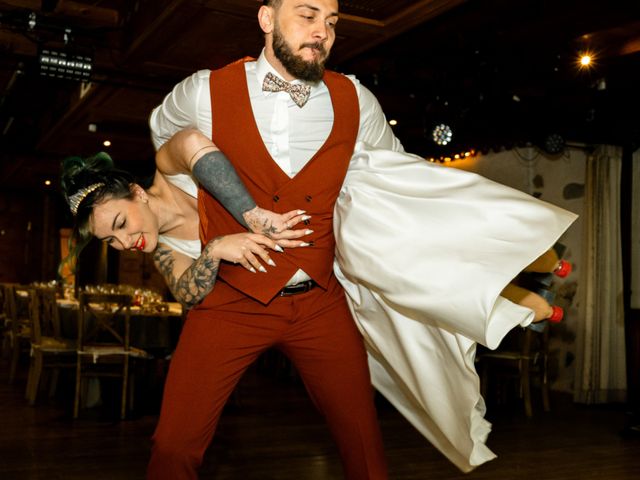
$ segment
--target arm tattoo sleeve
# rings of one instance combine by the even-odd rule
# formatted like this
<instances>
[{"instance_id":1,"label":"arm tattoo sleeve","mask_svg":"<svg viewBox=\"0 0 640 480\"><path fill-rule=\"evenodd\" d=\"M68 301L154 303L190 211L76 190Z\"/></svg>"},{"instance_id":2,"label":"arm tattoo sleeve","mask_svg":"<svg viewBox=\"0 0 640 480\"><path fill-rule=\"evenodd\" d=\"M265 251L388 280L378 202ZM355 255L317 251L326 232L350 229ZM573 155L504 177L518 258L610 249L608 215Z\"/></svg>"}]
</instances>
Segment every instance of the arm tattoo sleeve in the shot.
<instances>
[{"instance_id":1,"label":"arm tattoo sleeve","mask_svg":"<svg viewBox=\"0 0 640 480\"><path fill-rule=\"evenodd\" d=\"M207 153L197 160L192 170L194 176L201 183L205 189L215 197L234 217L237 221L245 227L247 226L242 216L243 213L256 207L256 204L238 175L235 169L226 156L220 150Z\"/></svg>"},{"instance_id":2,"label":"arm tattoo sleeve","mask_svg":"<svg viewBox=\"0 0 640 480\"><path fill-rule=\"evenodd\" d=\"M210 252L213 246L213 242L209 242L203 250L199 258L194 261L182 274L178 279L174 273L174 265L175 261L172 250L161 245L158 246L153 255L155 264L164 277L172 293L178 301L187 308L190 308L201 302L204 297L213 290L217 276L220 261L210 258Z\"/></svg>"}]
</instances>

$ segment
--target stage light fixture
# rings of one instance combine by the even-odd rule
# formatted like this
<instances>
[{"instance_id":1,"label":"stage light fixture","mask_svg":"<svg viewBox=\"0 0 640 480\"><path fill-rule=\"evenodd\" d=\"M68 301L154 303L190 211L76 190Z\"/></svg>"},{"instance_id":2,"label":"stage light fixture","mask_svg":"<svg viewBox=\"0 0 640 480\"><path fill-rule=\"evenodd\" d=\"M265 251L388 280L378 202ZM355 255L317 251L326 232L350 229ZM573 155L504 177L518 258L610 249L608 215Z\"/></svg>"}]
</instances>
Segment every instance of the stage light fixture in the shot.
<instances>
[{"instance_id":1,"label":"stage light fixture","mask_svg":"<svg viewBox=\"0 0 640 480\"><path fill-rule=\"evenodd\" d=\"M92 71L92 58L85 54L79 54L62 51L49 48L42 48L39 53L40 74L49 77L82 81L89 81Z\"/></svg>"},{"instance_id":2,"label":"stage light fixture","mask_svg":"<svg viewBox=\"0 0 640 480\"><path fill-rule=\"evenodd\" d=\"M560 154L564 151L565 147L565 141L563 137L556 133L554 133L547 136L544 140L542 145L542 149L547 153L551 155L556 155Z\"/></svg>"},{"instance_id":3,"label":"stage light fixture","mask_svg":"<svg viewBox=\"0 0 640 480\"><path fill-rule=\"evenodd\" d=\"M452 139L453 133L452 128L445 124L439 124L433 129L432 134L433 141L438 145L443 146L448 144Z\"/></svg>"}]
</instances>

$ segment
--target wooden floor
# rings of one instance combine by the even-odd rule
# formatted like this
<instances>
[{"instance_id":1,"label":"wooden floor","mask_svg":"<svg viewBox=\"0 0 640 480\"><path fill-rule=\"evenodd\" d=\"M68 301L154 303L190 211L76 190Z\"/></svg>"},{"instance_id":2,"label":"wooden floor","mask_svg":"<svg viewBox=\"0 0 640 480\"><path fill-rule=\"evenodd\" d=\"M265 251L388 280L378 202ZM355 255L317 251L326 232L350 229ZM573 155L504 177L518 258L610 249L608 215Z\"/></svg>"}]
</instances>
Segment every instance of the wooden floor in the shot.
<instances>
[{"instance_id":1,"label":"wooden floor","mask_svg":"<svg viewBox=\"0 0 640 480\"><path fill-rule=\"evenodd\" d=\"M499 457L468 474L462 474L429 444L382 398L377 399L390 470L390 478L396 480L422 479L511 480L582 480L586 479L619 480L640 478L640 437L636 434L621 434L628 421L623 408L612 406L595 408L574 405L565 396L553 397L552 413L543 414L538 404L533 419L526 419L516 397L508 404L491 408L488 417L494 425L488 444ZM71 404L63 393L51 401L43 400L35 407L28 407L23 399L25 371L14 386L7 385L7 365L0 362L0 480L142 479L148 457L151 437L157 417L149 411L121 423L113 420L113 408L86 410L81 420L71 421ZM201 479L282 480L321 480L342 478L336 450L322 421L314 410L299 383L291 379L274 378L252 369L243 380L238 390L237 401L226 409L213 444L207 453L201 473ZM69 390L70 384L63 381L60 387Z\"/></svg>"}]
</instances>

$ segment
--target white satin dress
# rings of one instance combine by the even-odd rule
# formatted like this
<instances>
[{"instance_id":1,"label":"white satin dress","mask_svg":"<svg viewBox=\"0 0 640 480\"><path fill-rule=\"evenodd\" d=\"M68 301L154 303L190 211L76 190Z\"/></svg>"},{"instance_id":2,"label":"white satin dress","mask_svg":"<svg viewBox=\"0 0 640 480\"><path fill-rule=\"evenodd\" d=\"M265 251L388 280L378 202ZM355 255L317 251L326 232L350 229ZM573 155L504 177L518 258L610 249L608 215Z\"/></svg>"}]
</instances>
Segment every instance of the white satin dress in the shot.
<instances>
[{"instance_id":1,"label":"white satin dress","mask_svg":"<svg viewBox=\"0 0 640 480\"><path fill-rule=\"evenodd\" d=\"M336 204L334 222L337 245L336 250L335 273L345 289L353 316L366 341L373 384L425 437L462 471L467 472L496 456L485 444L491 425L484 419L485 409L474 364L477 341L493 350L512 327L529 325L534 313L499 296L500 292L520 271L552 246L577 217L572 213L509 187L496 183L476 174L432 164L417 156L385 150L370 149L359 143Z\"/></svg>"}]
</instances>

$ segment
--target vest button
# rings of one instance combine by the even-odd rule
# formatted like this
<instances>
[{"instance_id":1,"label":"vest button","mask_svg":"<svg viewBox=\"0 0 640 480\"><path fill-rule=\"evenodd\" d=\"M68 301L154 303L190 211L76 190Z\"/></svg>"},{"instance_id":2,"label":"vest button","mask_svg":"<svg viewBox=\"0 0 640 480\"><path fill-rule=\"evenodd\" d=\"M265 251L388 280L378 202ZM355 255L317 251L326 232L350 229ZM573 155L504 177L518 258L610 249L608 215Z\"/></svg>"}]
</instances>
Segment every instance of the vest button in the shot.
<instances>
[{"instance_id":1,"label":"vest button","mask_svg":"<svg viewBox=\"0 0 640 480\"><path fill-rule=\"evenodd\" d=\"M276 202L280 201L279 200L279 196L277 195L276 195L273 197L273 201Z\"/></svg>"},{"instance_id":2,"label":"vest button","mask_svg":"<svg viewBox=\"0 0 640 480\"><path fill-rule=\"evenodd\" d=\"M311 202L312 198L310 195L306 195L308 196L305 196L305 200L308 202Z\"/></svg>"}]
</instances>

